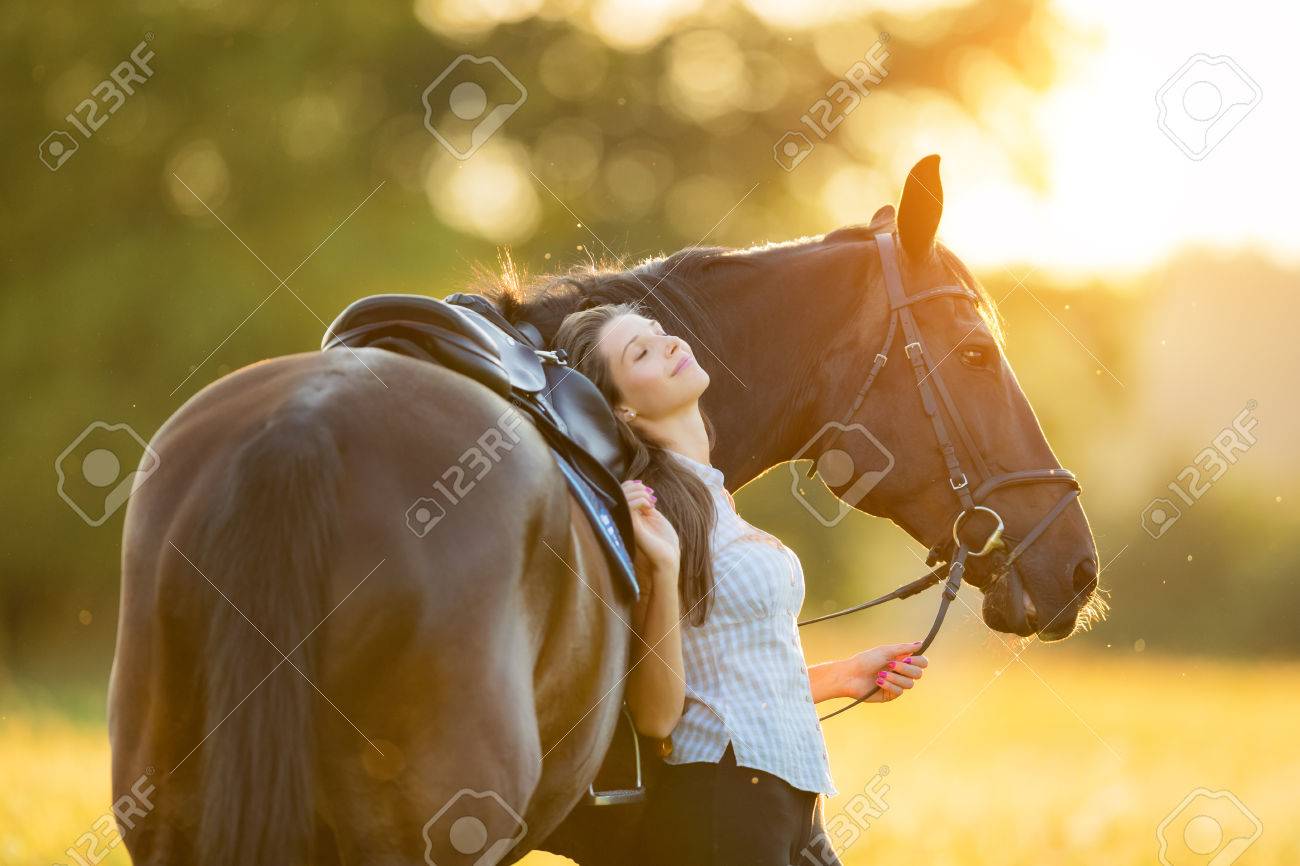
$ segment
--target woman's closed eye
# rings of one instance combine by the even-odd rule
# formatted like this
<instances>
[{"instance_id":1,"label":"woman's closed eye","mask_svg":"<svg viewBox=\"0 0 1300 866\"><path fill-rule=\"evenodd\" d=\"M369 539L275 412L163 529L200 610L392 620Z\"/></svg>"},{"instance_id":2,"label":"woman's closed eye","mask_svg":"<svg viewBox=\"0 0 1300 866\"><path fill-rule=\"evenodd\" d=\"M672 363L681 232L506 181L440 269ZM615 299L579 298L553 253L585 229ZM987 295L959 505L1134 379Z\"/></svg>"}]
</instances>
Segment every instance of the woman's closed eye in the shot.
<instances>
[{"instance_id":1,"label":"woman's closed eye","mask_svg":"<svg viewBox=\"0 0 1300 866\"><path fill-rule=\"evenodd\" d=\"M648 349L643 345L641 349L634 359L634 361L638 361L644 358L648 353ZM667 336L661 326L657 326L657 330L652 333L656 336Z\"/></svg>"}]
</instances>

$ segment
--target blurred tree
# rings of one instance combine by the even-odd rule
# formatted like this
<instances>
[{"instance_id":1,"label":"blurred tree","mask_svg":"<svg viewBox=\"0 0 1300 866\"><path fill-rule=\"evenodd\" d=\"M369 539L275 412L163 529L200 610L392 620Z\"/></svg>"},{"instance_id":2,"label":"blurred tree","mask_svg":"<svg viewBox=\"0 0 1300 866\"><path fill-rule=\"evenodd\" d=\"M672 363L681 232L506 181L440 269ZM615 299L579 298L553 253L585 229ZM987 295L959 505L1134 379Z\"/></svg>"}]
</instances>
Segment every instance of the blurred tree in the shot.
<instances>
[{"instance_id":1,"label":"blurred tree","mask_svg":"<svg viewBox=\"0 0 1300 866\"><path fill-rule=\"evenodd\" d=\"M445 294L463 287L475 262L493 260L500 241L530 270L561 268L576 260L657 254L697 242L742 244L826 231L838 220L863 221L893 197L908 165L956 122L998 135L1028 183L1036 181L1037 143L992 121L1014 115L1016 101L1049 88L1073 35L1044 1L992 0L891 11L753 3L506 2L417 1L413 6L189 0L181 4L121 3L93 10L31 2L12 3L0 25L0 57L9 133L0 142L9 170L0 175L0 355L4 362L4 496L0 524L0 668L68 670L73 660L100 677L109 663L116 609L120 512L97 529L88 526L55 495L55 458L92 421L128 422L146 438L190 395L230 370L265 357L315 349L326 322L349 300L382 290ZM461 54L496 57L527 90L527 100L471 161L456 161L425 129L422 95ZM151 71L55 171L36 152L133 52ZM1117 321L1113 299L1097 292L1073 320L1121 366L1131 336ZM864 63L885 73L822 140L810 121L829 92L846 93L840 81ZM828 582L849 571L863 546L828 547L810 603L852 600ZM1087 422L1086 414L1051 391L1052 374L1033 372L1033 387L1054 431ZM777 145L793 130L814 145L788 172ZM807 532L786 516L790 533Z\"/></svg>"}]
</instances>

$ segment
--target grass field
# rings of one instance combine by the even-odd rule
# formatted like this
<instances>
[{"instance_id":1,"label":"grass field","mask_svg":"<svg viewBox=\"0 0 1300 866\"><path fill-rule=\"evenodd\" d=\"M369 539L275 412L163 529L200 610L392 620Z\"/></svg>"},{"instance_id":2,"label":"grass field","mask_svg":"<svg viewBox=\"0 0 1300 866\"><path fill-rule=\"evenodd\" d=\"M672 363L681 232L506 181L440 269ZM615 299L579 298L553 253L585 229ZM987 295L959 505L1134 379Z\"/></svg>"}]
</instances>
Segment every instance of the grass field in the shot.
<instances>
[{"instance_id":1,"label":"grass field","mask_svg":"<svg viewBox=\"0 0 1300 866\"><path fill-rule=\"evenodd\" d=\"M846 864L902 863L951 864L1102 864L1116 866L1158 863L1157 827L1197 788L1231 792L1259 821L1263 831L1235 862L1257 866L1300 863L1300 829L1297 825L1300 757L1293 735L1300 708L1300 664L1239 665L1129 653L1126 658L1072 654L1032 647L1018 660L998 645L968 654L966 662L935 665L920 690L889 706L858 709L826 724L839 795L826 807L836 840L852 841L842 855ZM65 854L108 808L108 750L103 727L5 701L0 734L0 865L77 863ZM1208 863L1223 844L1253 836L1253 821L1227 797L1198 797L1177 813L1167 829L1169 864ZM860 794L883 765L888 774L876 784L884 814ZM129 861L120 846L100 862L123 865ZM536 865L565 861L536 853L523 862Z\"/></svg>"}]
</instances>

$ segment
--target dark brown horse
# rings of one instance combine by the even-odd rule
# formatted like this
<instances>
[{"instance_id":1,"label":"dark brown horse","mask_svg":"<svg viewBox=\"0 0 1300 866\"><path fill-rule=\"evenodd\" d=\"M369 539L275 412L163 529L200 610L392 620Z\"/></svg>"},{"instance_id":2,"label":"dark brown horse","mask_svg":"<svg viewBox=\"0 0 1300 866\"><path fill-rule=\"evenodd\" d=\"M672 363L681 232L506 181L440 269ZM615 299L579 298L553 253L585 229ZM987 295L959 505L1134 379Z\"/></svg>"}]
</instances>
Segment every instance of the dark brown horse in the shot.
<instances>
[{"instance_id":1,"label":"dark brown horse","mask_svg":"<svg viewBox=\"0 0 1300 866\"><path fill-rule=\"evenodd\" d=\"M615 727L630 644L627 604L540 437L487 388L448 371L368 348L288 356L241 369L199 392L164 425L152 442L161 466L130 502L124 536L122 605L110 698L114 797L127 797L143 773L152 774L154 811L123 834L136 864L467 863L515 860L550 837L596 774ZM667 330L683 335L712 377L704 402L718 433L713 459L733 488L796 456L818 457L804 446L849 407L879 345L888 311L872 235L895 228L893 209L881 209L871 226L845 228L819 238L743 251L691 250L626 271L553 278L520 293L497 293L509 316L534 322L549 340L564 313L589 303L642 299ZM917 316L987 464L1001 471L1058 465L1001 351L992 311L941 298L917 307ZM896 457L896 465L856 507L892 519L928 546L950 530L953 496L909 371L900 363L887 365L857 418ZM1035 614L1027 627L1046 639L1065 637L1089 614L1096 584L1095 549L1083 512L1075 502L1019 560L1019 575ZM941 208L936 159L915 168L896 220L909 285L971 280L957 260L933 242ZM995 629L1025 631L993 556L971 561L971 579L985 588L985 620ZM1034 525L1054 501L1054 492L1026 486L993 494L1010 534ZM455 506L411 524L407 510L458 466Z\"/></svg>"}]
</instances>

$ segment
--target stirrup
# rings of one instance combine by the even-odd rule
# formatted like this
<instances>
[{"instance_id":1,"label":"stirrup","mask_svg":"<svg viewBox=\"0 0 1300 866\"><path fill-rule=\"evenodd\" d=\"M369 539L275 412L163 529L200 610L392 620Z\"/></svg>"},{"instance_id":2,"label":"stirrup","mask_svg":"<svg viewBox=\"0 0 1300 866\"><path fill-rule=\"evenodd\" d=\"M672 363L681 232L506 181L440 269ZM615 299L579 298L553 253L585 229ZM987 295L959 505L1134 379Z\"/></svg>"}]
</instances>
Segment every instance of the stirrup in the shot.
<instances>
[{"instance_id":1,"label":"stirrup","mask_svg":"<svg viewBox=\"0 0 1300 866\"><path fill-rule=\"evenodd\" d=\"M617 788L599 791L595 788L595 779L590 783L583 801L589 806L606 806L640 804L645 800L645 787L643 781L640 742L630 713L625 704L622 709L622 716L625 721L632 740L635 769L635 786L631 788Z\"/></svg>"}]
</instances>

